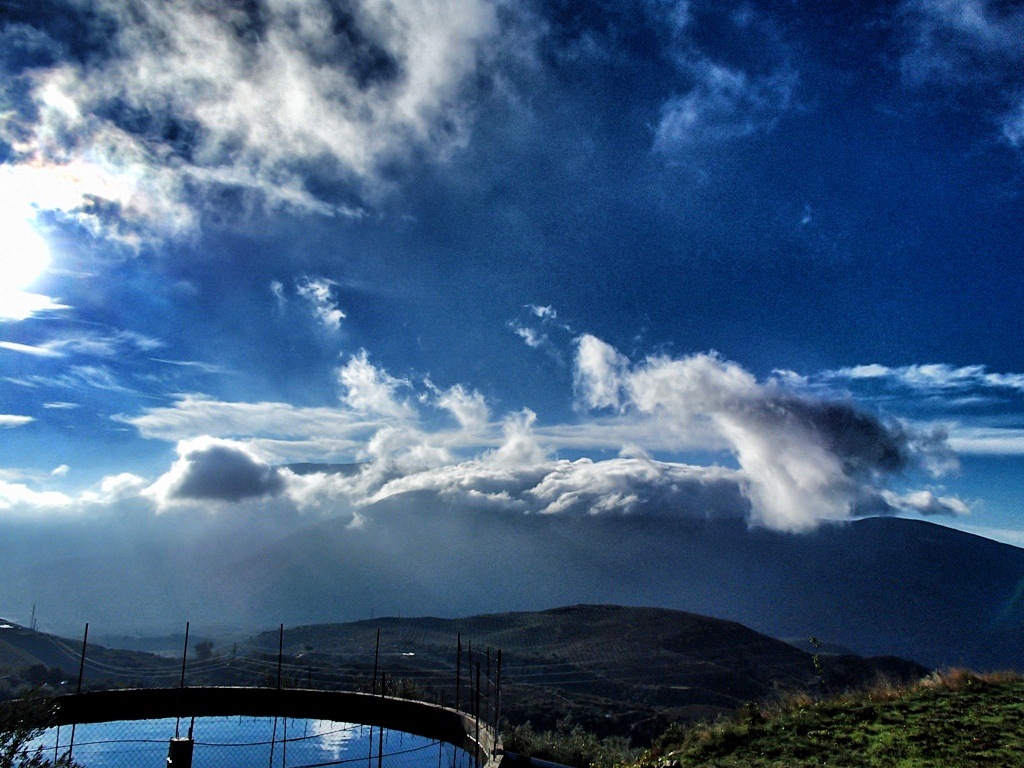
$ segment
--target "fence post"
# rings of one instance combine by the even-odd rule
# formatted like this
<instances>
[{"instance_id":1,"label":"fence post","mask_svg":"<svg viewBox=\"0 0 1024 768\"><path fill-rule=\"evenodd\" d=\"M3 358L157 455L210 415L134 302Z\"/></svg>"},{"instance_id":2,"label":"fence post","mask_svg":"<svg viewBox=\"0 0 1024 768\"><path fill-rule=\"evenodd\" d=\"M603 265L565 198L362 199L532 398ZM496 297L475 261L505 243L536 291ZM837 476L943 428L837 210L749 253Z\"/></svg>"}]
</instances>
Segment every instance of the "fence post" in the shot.
<instances>
[{"instance_id":1,"label":"fence post","mask_svg":"<svg viewBox=\"0 0 1024 768\"><path fill-rule=\"evenodd\" d=\"M373 676L371 684L371 695L376 694L376 688L378 669L380 637L380 630L378 627L376 634L376 640L374 661Z\"/></svg>"},{"instance_id":2,"label":"fence post","mask_svg":"<svg viewBox=\"0 0 1024 768\"><path fill-rule=\"evenodd\" d=\"M474 751L476 764L479 768L480 760L480 679L481 673L480 664L478 660L475 669L475 685L474 706L475 728L475 740Z\"/></svg>"},{"instance_id":3,"label":"fence post","mask_svg":"<svg viewBox=\"0 0 1024 768\"><path fill-rule=\"evenodd\" d=\"M191 768L192 764L194 741L190 738L181 738L175 737L170 740L166 764L170 768Z\"/></svg>"},{"instance_id":4,"label":"fence post","mask_svg":"<svg viewBox=\"0 0 1024 768\"><path fill-rule=\"evenodd\" d=\"M462 646L461 641L461 632L457 636L457 652L456 675L455 701L454 706L455 711L459 709L460 699L461 671L461 650Z\"/></svg>"},{"instance_id":5,"label":"fence post","mask_svg":"<svg viewBox=\"0 0 1024 768\"><path fill-rule=\"evenodd\" d=\"M190 622L187 621L184 642L180 682L180 688L184 690L185 684L187 654L190 626ZM177 739L180 735L180 713L176 719L175 734L174 738ZM168 757L170 758L170 752Z\"/></svg>"},{"instance_id":6,"label":"fence post","mask_svg":"<svg viewBox=\"0 0 1024 768\"><path fill-rule=\"evenodd\" d=\"M283 622L279 628L279 647L277 671L277 689L280 690L282 686L282 675L283 653Z\"/></svg>"},{"instance_id":7,"label":"fence post","mask_svg":"<svg viewBox=\"0 0 1024 768\"><path fill-rule=\"evenodd\" d=\"M499 648L497 654L496 685L495 683L495 711L494 734L494 745L496 749L497 743L498 733L500 726L501 700L501 685L502 663L502 649Z\"/></svg>"},{"instance_id":8,"label":"fence post","mask_svg":"<svg viewBox=\"0 0 1024 768\"><path fill-rule=\"evenodd\" d=\"M86 655L89 626L88 621L85 626L82 649L80 660L80 666L77 687L77 694L81 694L84 674L84 668ZM72 730L68 752L68 759L71 763L73 752L76 728L76 724L72 723Z\"/></svg>"}]
</instances>

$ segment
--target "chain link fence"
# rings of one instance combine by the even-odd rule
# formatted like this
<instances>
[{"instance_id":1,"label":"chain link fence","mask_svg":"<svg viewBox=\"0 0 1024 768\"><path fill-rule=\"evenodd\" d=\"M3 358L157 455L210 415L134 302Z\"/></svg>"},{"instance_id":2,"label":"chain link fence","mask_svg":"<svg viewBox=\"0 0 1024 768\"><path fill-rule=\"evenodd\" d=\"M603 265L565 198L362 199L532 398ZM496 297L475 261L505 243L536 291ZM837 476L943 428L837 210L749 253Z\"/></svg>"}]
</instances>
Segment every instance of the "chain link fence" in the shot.
<instances>
[{"instance_id":1,"label":"chain link fence","mask_svg":"<svg viewBox=\"0 0 1024 768\"><path fill-rule=\"evenodd\" d=\"M35 746L42 746L45 756L56 758L69 752L76 763L87 768L161 768L165 766L171 738L193 738L192 768L307 768L348 765L352 768L474 768L473 755L452 745L401 732L364 725L321 720L277 717L222 716L216 717L120 721L48 728L36 741Z\"/></svg>"}]
</instances>

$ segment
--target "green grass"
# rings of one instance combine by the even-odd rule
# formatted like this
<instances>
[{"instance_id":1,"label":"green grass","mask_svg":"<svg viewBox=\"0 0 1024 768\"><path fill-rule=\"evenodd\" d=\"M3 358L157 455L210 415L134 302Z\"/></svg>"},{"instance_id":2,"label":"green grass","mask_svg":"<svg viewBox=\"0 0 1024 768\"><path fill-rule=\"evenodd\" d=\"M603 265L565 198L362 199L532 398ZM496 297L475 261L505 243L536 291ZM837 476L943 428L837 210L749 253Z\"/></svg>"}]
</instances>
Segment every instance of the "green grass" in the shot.
<instances>
[{"instance_id":1,"label":"green grass","mask_svg":"<svg viewBox=\"0 0 1024 768\"><path fill-rule=\"evenodd\" d=\"M1024 766L1024 678L1016 674L977 675L961 670L932 676L906 688L883 684L866 691L823 700L797 695L766 710L750 705L734 718L711 725L694 727L673 726L631 768L701 767L706 768L794 768L826 766L866 768L922 768L929 766L948 768L987 766Z\"/></svg>"}]
</instances>

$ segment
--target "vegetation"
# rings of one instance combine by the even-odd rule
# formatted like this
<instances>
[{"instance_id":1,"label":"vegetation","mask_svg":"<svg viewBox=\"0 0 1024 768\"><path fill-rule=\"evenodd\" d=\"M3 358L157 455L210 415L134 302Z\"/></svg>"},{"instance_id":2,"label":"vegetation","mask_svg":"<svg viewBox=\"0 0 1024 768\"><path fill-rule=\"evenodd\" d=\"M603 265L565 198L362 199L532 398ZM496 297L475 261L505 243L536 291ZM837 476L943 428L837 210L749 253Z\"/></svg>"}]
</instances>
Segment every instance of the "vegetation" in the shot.
<instances>
[{"instance_id":1,"label":"vegetation","mask_svg":"<svg viewBox=\"0 0 1024 768\"><path fill-rule=\"evenodd\" d=\"M44 688L47 693L55 693L61 690L67 682L67 675L60 667L49 667L41 663L37 663L15 669L8 667L0 667L0 701L21 697L35 689Z\"/></svg>"},{"instance_id":2,"label":"vegetation","mask_svg":"<svg viewBox=\"0 0 1024 768\"><path fill-rule=\"evenodd\" d=\"M796 768L826 766L857 768L909 768L975 766L1024 767L1024 677L1009 674L979 675L960 670L930 676L915 684L903 687L884 682L866 690L819 700L803 693L790 697L767 709L748 704L737 716L710 725L671 727L631 768Z\"/></svg>"},{"instance_id":3,"label":"vegetation","mask_svg":"<svg viewBox=\"0 0 1024 768\"><path fill-rule=\"evenodd\" d=\"M511 752L528 757L538 758L581 768L613 768L633 761L637 756L637 751L630 748L628 739L621 737L598 737L584 730L581 726L566 719L559 722L554 730L535 732L529 722L521 725L504 729L502 736L503 746L506 752Z\"/></svg>"},{"instance_id":4,"label":"vegetation","mask_svg":"<svg viewBox=\"0 0 1024 768\"><path fill-rule=\"evenodd\" d=\"M50 700L37 691L16 701L7 702L0 706L0 768L73 768L76 764L66 755L58 756L55 762L42 752L42 748L31 749L32 740L42 732L42 727L49 719L51 712Z\"/></svg>"}]
</instances>

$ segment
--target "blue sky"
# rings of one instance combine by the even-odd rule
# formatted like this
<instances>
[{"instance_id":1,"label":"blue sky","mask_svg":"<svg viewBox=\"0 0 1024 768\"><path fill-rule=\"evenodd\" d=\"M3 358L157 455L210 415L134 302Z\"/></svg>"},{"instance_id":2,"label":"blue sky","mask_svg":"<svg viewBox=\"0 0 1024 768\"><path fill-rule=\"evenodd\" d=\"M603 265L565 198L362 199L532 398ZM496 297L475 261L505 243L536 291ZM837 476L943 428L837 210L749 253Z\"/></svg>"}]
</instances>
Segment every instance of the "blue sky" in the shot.
<instances>
[{"instance_id":1,"label":"blue sky","mask_svg":"<svg viewBox=\"0 0 1024 768\"><path fill-rule=\"evenodd\" d=\"M61 0L1 5L0 44L0 518L9 524L118 521L121 537L150 517L201 514L246 526L282 514L286 530L337 515L361 525L374 502L413 491L437 494L452 505L522 514L671 514L744 516L754 525L798 532L871 513L916 516L1024 544L1024 366L1021 253L1024 236L1024 6L982 0L909 0L871 3L450 0L428 4L306 0L206 3L199 0ZM358 475L296 474L280 466L297 462L363 463Z\"/></svg>"}]
</instances>

